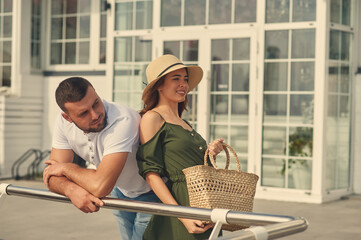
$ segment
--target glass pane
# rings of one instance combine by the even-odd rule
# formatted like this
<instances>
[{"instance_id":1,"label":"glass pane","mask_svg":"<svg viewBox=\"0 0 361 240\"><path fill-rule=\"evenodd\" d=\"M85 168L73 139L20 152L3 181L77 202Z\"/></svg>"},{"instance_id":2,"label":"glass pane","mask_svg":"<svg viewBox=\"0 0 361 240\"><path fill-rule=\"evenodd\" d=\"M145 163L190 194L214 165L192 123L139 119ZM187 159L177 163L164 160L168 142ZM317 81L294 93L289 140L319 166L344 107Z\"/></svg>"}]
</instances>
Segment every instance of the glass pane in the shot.
<instances>
[{"instance_id":1,"label":"glass pane","mask_svg":"<svg viewBox=\"0 0 361 240\"><path fill-rule=\"evenodd\" d=\"M328 78L329 82L328 85L328 89L329 93L333 92L334 93L338 92L338 82L339 76L338 78L339 68L337 67L329 67L329 74Z\"/></svg>"},{"instance_id":2,"label":"glass pane","mask_svg":"<svg viewBox=\"0 0 361 240\"><path fill-rule=\"evenodd\" d=\"M180 41L166 41L168 42L164 42L164 47L163 54L171 54L179 58L180 58Z\"/></svg>"},{"instance_id":3,"label":"glass pane","mask_svg":"<svg viewBox=\"0 0 361 240\"><path fill-rule=\"evenodd\" d=\"M211 83L212 83L211 87L211 91L228 91L229 87L229 65L227 64L213 64L212 66L212 70Z\"/></svg>"},{"instance_id":4,"label":"glass pane","mask_svg":"<svg viewBox=\"0 0 361 240\"><path fill-rule=\"evenodd\" d=\"M351 0L342 0L342 24L345 25L350 26L351 24L351 20L350 22L351 16Z\"/></svg>"},{"instance_id":5,"label":"glass pane","mask_svg":"<svg viewBox=\"0 0 361 240\"><path fill-rule=\"evenodd\" d=\"M315 56L315 30L313 29L308 29L306 30L292 30L292 58L314 58Z\"/></svg>"},{"instance_id":6,"label":"glass pane","mask_svg":"<svg viewBox=\"0 0 361 240\"><path fill-rule=\"evenodd\" d=\"M256 22L257 12L257 0L235 0L235 23L241 23Z\"/></svg>"},{"instance_id":7,"label":"glass pane","mask_svg":"<svg viewBox=\"0 0 361 240\"><path fill-rule=\"evenodd\" d=\"M329 58L332 59L339 59L341 55L340 51L340 47L341 36L341 32L335 30L331 30L330 33L330 49Z\"/></svg>"},{"instance_id":8,"label":"glass pane","mask_svg":"<svg viewBox=\"0 0 361 240\"><path fill-rule=\"evenodd\" d=\"M99 63L106 63L106 41L101 41L100 44L99 59Z\"/></svg>"},{"instance_id":9,"label":"glass pane","mask_svg":"<svg viewBox=\"0 0 361 240\"><path fill-rule=\"evenodd\" d=\"M31 43L31 67L34 68L39 69L41 67L40 52L40 44L38 43Z\"/></svg>"},{"instance_id":10,"label":"glass pane","mask_svg":"<svg viewBox=\"0 0 361 240\"><path fill-rule=\"evenodd\" d=\"M4 66L2 69L2 86L7 87L11 87L11 67L9 66Z\"/></svg>"},{"instance_id":11,"label":"glass pane","mask_svg":"<svg viewBox=\"0 0 361 240\"><path fill-rule=\"evenodd\" d=\"M268 23L289 22L289 4L290 6L289 0L267 0L266 5L266 23Z\"/></svg>"},{"instance_id":12,"label":"glass pane","mask_svg":"<svg viewBox=\"0 0 361 240\"><path fill-rule=\"evenodd\" d=\"M184 25L203 25L206 23L205 22L206 0L184 0Z\"/></svg>"},{"instance_id":13,"label":"glass pane","mask_svg":"<svg viewBox=\"0 0 361 240\"><path fill-rule=\"evenodd\" d=\"M230 145L233 146L234 150L239 153L243 154L247 154L248 152L248 127L246 126L231 126L231 132L230 130L231 137L230 135L231 140ZM244 171L246 171L247 170L243 167L245 166L241 166ZM233 154L231 153L230 153L231 155ZM232 156L231 159L233 159Z\"/></svg>"},{"instance_id":14,"label":"glass pane","mask_svg":"<svg viewBox=\"0 0 361 240\"><path fill-rule=\"evenodd\" d=\"M153 14L152 16L153 10L153 2L151 1L147 1L149 2L136 2L136 29L150 29L152 28L152 24Z\"/></svg>"},{"instance_id":15,"label":"glass pane","mask_svg":"<svg viewBox=\"0 0 361 240\"><path fill-rule=\"evenodd\" d=\"M92 0L78 0L78 12L81 13L90 13L91 1Z\"/></svg>"},{"instance_id":16,"label":"glass pane","mask_svg":"<svg viewBox=\"0 0 361 240\"><path fill-rule=\"evenodd\" d=\"M310 190L312 186L312 162L308 160L296 160L290 159L288 162L288 172L289 176L288 181L288 187L290 188L303 189Z\"/></svg>"},{"instance_id":17,"label":"glass pane","mask_svg":"<svg viewBox=\"0 0 361 240\"><path fill-rule=\"evenodd\" d=\"M131 30L132 28L133 8L133 3L131 2L127 2L125 3L116 3L115 8L115 30Z\"/></svg>"},{"instance_id":18,"label":"glass pane","mask_svg":"<svg viewBox=\"0 0 361 240\"><path fill-rule=\"evenodd\" d=\"M246 64L233 64L232 67L232 91L249 91L249 65L248 63Z\"/></svg>"},{"instance_id":19,"label":"glass pane","mask_svg":"<svg viewBox=\"0 0 361 240\"><path fill-rule=\"evenodd\" d=\"M263 158L262 161L262 170L261 185L264 186L274 187L278 187L282 188L285 187L285 179L283 173L282 175L282 171L284 164L285 160L283 159L273 159Z\"/></svg>"},{"instance_id":20,"label":"glass pane","mask_svg":"<svg viewBox=\"0 0 361 240\"><path fill-rule=\"evenodd\" d=\"M313 128L307 127L290 127L289 132L289 149L288 147L289 152L289 156L291 156L312 157L313 153Z\"/></svg>"},{"instance_id":21,"label":"glass pane","mask_svg":"<svg viewBox=\"0 0 361 240\"><path fill-rule=\"evenodd\" d=\"M294 22L307 21L315 21L316 19L316 0L293 0L293 20Z\"/></svg>"},{"instance_id":22,"label":"glass pane","mask_svg":"<svg viewBox=\"0 0 361 240\"><path fill-rule=\"evenodd\" d=\"M76 43L65 43L65 63L68 64L75 64L76 62Z\"/></svg>"},{"instance_id":23,"label":"glass pane","mask_svg":"<svg viewBox=\"0 0 361 240\"><path fill-rule=\"evenodd\" d=\"M102 15L101 18L100 34L100 37L104 38L105 36L106 38L107 24L107 17L106 15Z\"/></svg>"},{"instance_id":24,"label":"glass pane","mask_svg":"<svg viewBox=\"0 0 361 240\"><path fill-rule=\"evenodd\" d=\"M212 125L210 127L210 139L212 140L220 138L222 138L226 140L228 136L227 131L227 126L217 125L218 126ZM217 158L218 160L218 157Z\"/></svg>"},{"instance_id":25,"label":"glass pane","mask_svg":"<svg viewBox=\"0 0 361 240\"><path fill-rule=\"evenodd\" d=\"M198 40L191 40L189 41L183 41L183 61L198 61Z\"/></svg>"},{"instance_id":26,"label":"glass pane","mask_svg":"<svg viewBox=\"0 0 361 240\"><path fill-rule=\"evenodd\" d=\"M12 16L4 16L3 19L3 37L6 38L11 38L12 36Z\"/></svg>"},{"instance_id":27,"label":"glass pane","mask_svg":"<svg viewBox=\"0 0 361 240\"><path fill-rule=\"evenodd\" d=\"M296 95L296 94L290 96L290 122L295 123L312 124L313 122L314 105L313 102L313 95Z\"/></svg>"},{"instance_id":28,"label":"glass pane","mask_svg":"<svg viewBox=\"0 0 361 240\"><path fill-rule=\"evenodd\" d=\"M116 65L114 71L114 91L129 90L131 81L129 81L129 78L131 78L133 74L132 75L133 72L132 67L129 65L120 65L122 66Z\"/></svg>"},{"instance_id":29,"label":"glass pane","mask_svg":"<svg viewBox=\"0 0 361 240\"><path fill-rule=\"evenodd\" d=\"M66 0L66 13L70 14L75 13L77 13L77 4L78 0Z\"/></svg>"},{"instance_id":30,"label":"glass pane","mask_svg":"<svg viewBox=\"0 0 361 240\"><path fill-rule=\"evenodd\" d=\"M181 0L162 0L161 3L161 26L180 26L181 24Z\"/></svg>"},{"instance_id":31,"label":"glass pane","mask_svg":"<svg viewBox=\"0 0 361 240\"><path fill-rule=\"evenodd\" d=\"M197 98L198 98L197 94L188 94L188 108L187 106L188 111L184 111L182 117L184 119L190 122L193 126L194 129L195 127L194 122L197 121L197 103Z\"/></svg>"},{"instance_id":32,"label":"glass pane","mask_svg":"<svg viewBox=\"0 0 361 240\"><path fill-rule=\"evenodd\" d=\"M350 43L351 34L346 32L342 32L341 39L341 60L349 60L351 46Z\"/></svg>"},{"instance_id":33,"label":"glass pane","mask_svg":"<svg viewBox=\"0 0 361 240\"><path fill-rule=\"evenodd\" d=\"M265 71L264 82L264 91L285 91L288 89L287 84L288 67L288 63L280 63L274 62L276 63L265 63L265 68L264 73Z\"/></svg>"},{"instance_id":34,"label":"glass pane","mask_svg":"<svg viewBox=\"0 0 361 240\"><path fill-rule=\"evenodd\" d=\"M211 52L211 56L213 61L224 60L228 60L230 59L229 52L229 40L227 39L215 39L213 40L212 41Z\"/></svg>"},{"instance_id":35,"label":"glass pane","mask_svg":"<svg viewBox=\"0 0 361 240\"><path fill-rule=\"evenodd\" d=\"M37 16L33 16L32 18L31 31L31 35L32 39L39 40L40 38L41 25L40 18Z\"/></svg>"},{"instance_id":36,"label":"glass pane","mask_svg":"<svg viewBox=\"0 0 361 240\"><path fill-rule=\"evenodd\" d=\"M117 62L128 62L132 61L132 38L130 37L125 37L123 38L115 38L114 47L114 61Z\"/></svg>"},{"instance_id":37,"label":"glass pane","mask_svg":"<svg viewBox=\"0 0 361 240\"><path fill-rule=\"evenodd\" d=\"M223 1L215 0L209 0L209 24L220 24L231 23L231 19L232 13L231 15L232 7L232 1L230 0L221 0Z\"/></svg>"},{"instance_id":38,"label":"glass pane","mask_svg":"<svg viewBox=\"0 0 361 240\"><path fill-rule=\"evenodd\" d=\"M11 12L13 11L13 0L3 0L4 6L4 13Z\"/></svg>"},{"instance_id":39,"label":"glass pane","mask_svg":"<svg viewBox=\"0 0 361 240\"><path fill-rule=\"evenodd\" d=\"M63 0L52 0L51 3L51 11L52 15L61 14L63 13Z\"/></svg>"},{"instance_id":40,"label":"glass pane","mask_svg":"<svg viewBox=\"0 0 361 240\"><path fill-rule=\"evenodd\" d=\"M351 116L350 115L350 105L349 100L351 99L347 96L340 96L340 108L339 106L340 112L340 117L344 117L343 118Z\"/></svg>"},{"instance_id":41,"label":"glass pane","mask_svg":"<svg viewBox=\"0 0 361 240\"><path fill-rule=\"evenodd\" d=\"M280 31L266 31L265 34L265 58L267 59L271 59L288 58L288 30L284 30Z\"/></svg>"},{"instance_id":42,"label":"glass pane","mask_svg":"<svg viewBox=\"0 0 361 240\"><path fill-rule=\"evenodd\" d=\"M62 44L60 43L52 43L51 46L51 55L50 53L51 60L51 64L61 64L62 62Z\"/></svg>"},{"instance_id":43,"label":"glass pane","mask_svg":"<svg viewBox=\"0 0 361 240\"><path fill-rule=\"evenodd\" d=\"M313 91L314 89L314 62L293 62L291 66L291 90L294 91Z\"/></svg>"},{"instance_id":44,"label":"glass pane","mask_svg":"<svg viewBox=\"0 0 361 240\"><path fill-rule=\"evenodd\" d=\"M51 23L52 23L51 28L51 39L62 39L63 33L62 35L63 23L62 18L52 18Z\"/></svg>"},{"instance_id":45,"label":"glass pane","mask_svg":"<svg viewBox=\"0 0 361 240\"><path fill-rule=\"evenodd\" d=\"M264 94L264 123L268 122L269 123L273 122L277 123L281 123L286 121L287 105L287 95L283 94L277 95Z\"/></svg>"},{"instance_id":46,"label":"glass pane","mask_svg":"<svg viewBox=\"0 0 361 240\"><path fill-rule=\"evenodd\" d=\"M337 95L329 94L327 103L328 109L328 117L331 118L337 118L338 114L339 104L339 97Z\"/></svg>"},{"instance_id":47,"label":"glass pane","mask_svg":"<svg viewBox=\"0 0 361 240\"><path fill-rule=\"evenodd\" d=\"M250 39L248 38L243 38L241 39L233 39L233 60L249 60L250 58Z\"/></svg>"},{"instance_id":48,"label":"glass pane","mask_svg":"<svg viewBox=\"0 0 361 240\"><path fill-rule=\"evenodd\" d=\"M79 64L89 64L89 55L90 51L89 46L89 42L80 42L79 45Z\"/></svg>"},{"instance_id":49,"label":"glass pane","mask_svg":"<svg viewBox=\"0 0 361 240\"><path fill-rule=\"evenodd\" d=\"M2 62L5 63L11 63L12 55L12 42L10 41L3 41L3 45Z\"/></svg>"},{"instance_id":50,"label":"glass pane","mask_svg":"<svg viewBox=\"0 0 361 240\"><path fill-rule=\"evenodd\" d=\"M75 17L69 17L67 18L66 19L66 38L69 39L74 39L76 38L77 24L77 18Z\"/></svg>"},{"instance_id":51,"label":"glass pane","mask_svg":"<svg viewBox=\"0 0 361 240\"><path fill-rule=\"evenodd\" d=\"M263 128L263 136L262 153L268 155L266 154L273 155L285 155L286 153L286 129L285 127L265 126Z\"/></svg>"},{"instance_id":52,"label":"glass pane","mask_svg":"<svg viewBox=\"0 0 361 240\"><path fill-rule=\"evenodd\" d=\"M350 92L351 76L350 67L348 66L343 66L341 67L340 84L340 92L343 93L348 93Z\"/></svg>"},{"instance_id":53,"label":"glass pane","mask_svg":"<svg viewBox=\"0 0 361 240\"><path fill-rule=\"evenodd\" d=\"M214 95L212 96L211 97L211 117L212 121L226 121L228 118L228 95Z\"/></svg>"},{"instance_id":54,"label":"glass pane","mask_svg":"<svg viewBox=\"0 0 361 240\"><path fill-rule=\"evenodd\" d=\"M341 11L340 0L330 0L330 9L331 7L330 14L330 19L332 23L340 23L341 15Z\"/></svg>"},{"instance_id":55,"label":"glass pane","mask_svg":"<svg viewBox=\"0 0 361 240\"><path fill-rule=\"evenodd\" d=\"M141 40L137 37L136 39L135 37L135 61L151 61L152 57L152 41L147 41Z\"/></svg>"},{"instance_id":56,"label":"glass pane","mask_svg":"<svg viewBox=\"0 0 361 240\"><path fill-rule=\"evenodd\" d=\"M80 26L79 31L80 29L79 38L89 38L90 36L90 17L88 16L81 16L80 19Z\"/></svg>"},{"instance_id":57,"label":"glass pane","mask_svg":"<svg viewBox=\"0 0 361 240\"><path fill-rule=\"evenodd\" d=\"M249 96L247 95L233 95L231 100L231 121L237 123L248 123L248 116L249 112L248 108L249 102Z\"/></svg>"}]
</instances>

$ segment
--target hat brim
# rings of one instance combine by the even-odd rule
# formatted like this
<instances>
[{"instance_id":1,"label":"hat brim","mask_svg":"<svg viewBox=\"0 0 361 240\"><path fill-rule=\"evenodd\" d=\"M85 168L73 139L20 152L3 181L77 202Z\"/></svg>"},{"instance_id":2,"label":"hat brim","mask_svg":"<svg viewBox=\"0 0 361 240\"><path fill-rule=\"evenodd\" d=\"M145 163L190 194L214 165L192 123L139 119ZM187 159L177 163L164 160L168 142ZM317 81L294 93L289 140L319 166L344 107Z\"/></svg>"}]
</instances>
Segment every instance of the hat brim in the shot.
<instances>
[{"instance_id":1,"label":"hat brim","mask_svg":"<svg viewBox=\"0 0 361 240\"><path fill-rule=\"evenodd\" d=\"M196 66L176 65L169 69L153 80L147 85L143 91L142 97L142 101L147 96L150 90L157 83L159 79L169 73L179 69L186 68L187 68L188 74L188 85L189 87L188 92L189 92L195 88L199 83L202 79L203 75L203 69L198 66L197 66Z\"/></svg>"}]
</instances>

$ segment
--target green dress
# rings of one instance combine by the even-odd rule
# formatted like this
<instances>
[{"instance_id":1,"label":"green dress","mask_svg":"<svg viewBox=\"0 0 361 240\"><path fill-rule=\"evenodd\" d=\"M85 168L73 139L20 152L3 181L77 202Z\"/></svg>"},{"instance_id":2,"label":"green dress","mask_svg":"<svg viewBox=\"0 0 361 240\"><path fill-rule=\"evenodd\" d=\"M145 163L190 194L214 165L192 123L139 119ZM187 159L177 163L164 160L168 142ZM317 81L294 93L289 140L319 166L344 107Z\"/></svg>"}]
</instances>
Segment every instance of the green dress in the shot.
<instances>
[{"instance_id":1,"label":"green dress","mask_svg":"<svg viewBox=\"0 0 361 240\"><path fill-rule=\"evenodd\" d=\"M207 145L205 140L194 130L190 131L185 129L181 126L165 122L153 138L138 148L137 155L137 159L139 168L139 172L144 178L147 172L153 172L157 173L162 177L168 177L167 185L171 193L180 206L189 206L189 200L185 177L181 170L196 165L203 165L203 159ZM180 239L184 240L189 239L208 239L212 228L201 234L189 234L182 222L177 219L178 218L158 215L153 215L144 234L143 239L165 240Z\"/></svg>"}]
</instances>

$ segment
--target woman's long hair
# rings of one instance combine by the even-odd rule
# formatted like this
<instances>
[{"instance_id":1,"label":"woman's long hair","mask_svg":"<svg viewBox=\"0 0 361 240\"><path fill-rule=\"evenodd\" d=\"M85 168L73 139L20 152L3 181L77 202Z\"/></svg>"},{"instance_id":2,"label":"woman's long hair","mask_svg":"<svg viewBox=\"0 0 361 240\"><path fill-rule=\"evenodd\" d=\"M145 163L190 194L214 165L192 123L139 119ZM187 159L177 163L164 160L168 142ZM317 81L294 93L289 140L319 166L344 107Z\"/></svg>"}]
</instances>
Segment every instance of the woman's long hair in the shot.
<instances>
[{"instance_id":1,"label":"woman's long hair","mask_svg":"<svg viewBox=\"0 0 361 240\"><path fill-rule=\"evenodd\" d=\"M147 93L148 94L144 95L142 99L144 103L144 108L140 111L140 115L143 116L146 112L151 110L157 106L159 102L159 97L158 88L164 84L166 74L165 76L161 77L151 88ZM178 103L178 113L179 117L181 117L184 110L187 110L188 100L188 98L186 94L185 101Z\"/></svg>"}]
</instances>

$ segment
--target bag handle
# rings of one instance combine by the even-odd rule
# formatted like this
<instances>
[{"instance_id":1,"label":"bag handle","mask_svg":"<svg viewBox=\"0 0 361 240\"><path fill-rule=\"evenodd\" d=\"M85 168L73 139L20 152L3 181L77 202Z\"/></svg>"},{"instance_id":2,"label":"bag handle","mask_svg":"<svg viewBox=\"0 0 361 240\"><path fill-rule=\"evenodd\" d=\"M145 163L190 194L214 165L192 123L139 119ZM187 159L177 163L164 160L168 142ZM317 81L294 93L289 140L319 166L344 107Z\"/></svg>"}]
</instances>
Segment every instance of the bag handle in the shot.
<instances>
[{"instance_id":1,"label":"bag handle","mask_svg":"<svg viewBox=\"0 0 361 240\"><path fill-rule=\"evenodd\" d=\"M237 167L237 171L240 172L241 172L241 168L240 163L238 157L236 153L232 147L225 143L222 143L222 146L226 154L226 164L225 169L228 169L230 161L230 155L228 149L232 152L234 157L236 161ZM218 169L217 165L216 164L212 154L209 154L209 150L207 147L204 157L204 165L208 167L207 156L209 156L210 161L214 168L217 169Z\"/></svg>"}]
</instances>

